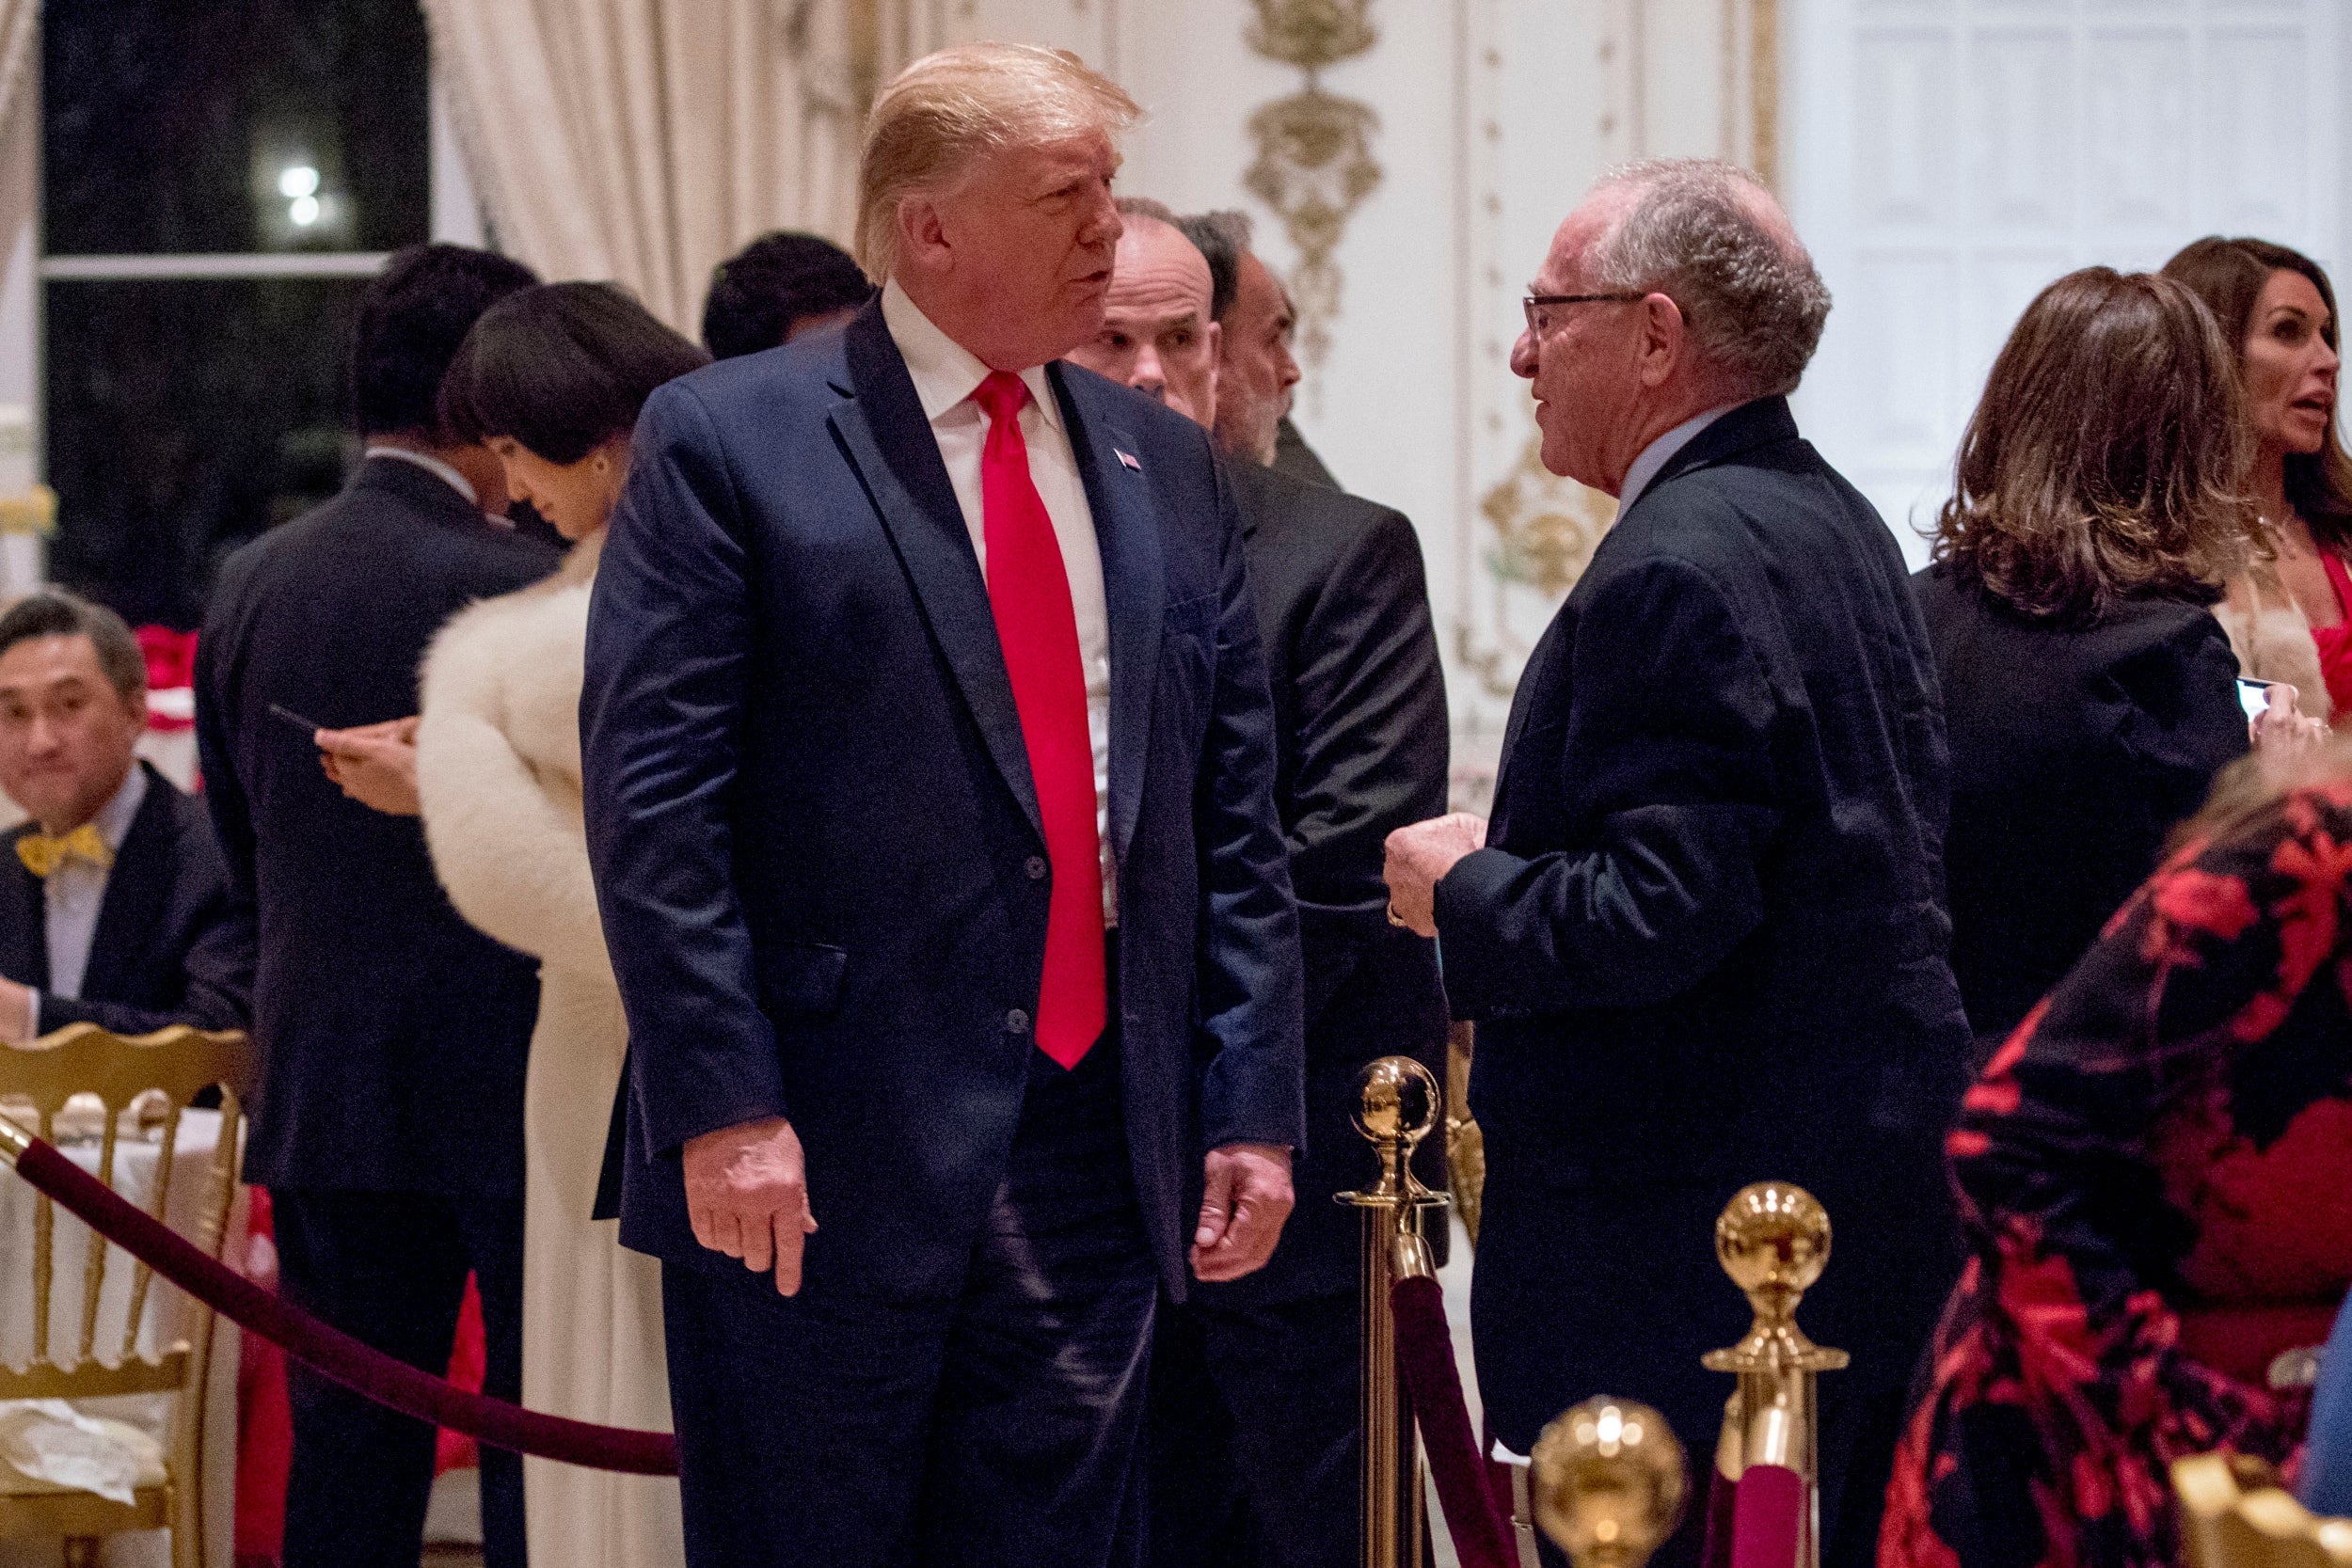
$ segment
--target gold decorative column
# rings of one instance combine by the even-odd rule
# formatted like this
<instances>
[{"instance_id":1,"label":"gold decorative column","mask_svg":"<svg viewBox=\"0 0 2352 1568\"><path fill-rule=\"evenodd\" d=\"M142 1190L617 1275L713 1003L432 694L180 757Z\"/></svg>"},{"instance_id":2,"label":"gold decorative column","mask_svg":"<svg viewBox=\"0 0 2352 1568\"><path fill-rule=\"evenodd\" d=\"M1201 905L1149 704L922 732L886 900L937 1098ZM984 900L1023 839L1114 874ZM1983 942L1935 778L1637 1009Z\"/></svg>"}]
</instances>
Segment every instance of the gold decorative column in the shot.
<instances>
[{"instance_id":1,"label":"gold decorative column","mask_svg":"<svg viewBox=\"0 0 2352 1568\"><path fill-rule=\"evenodd\" d=\"M1421 1230L1422 1210L1443 1208L1449 1198L1424 1187L1409 1168L1414 1148L1439 1123L1440 1089L1429 1070L1409 1056L1392 1055L1375 1060L1363 1071L1354 1125L1378 1153L1381 1177L1370 1190L1337 1194L1337 1201L1362 1210L1360 1377L1362 1563L1365 1568L1421 1568L1426 1526L1422 1455L1410 1401L1397 1374L1391 1286L1400 1278L1435 1274Z\"/></svg>"},{"instance_id":2,"label":"gold decorative column","mask_svg":"<svg viewBox=\"0 0 2352 1568\"><path fill-rule=\"evenodd\" d=\"M1261 106L1247 123L1258 154L1244 175L1245 185L1280 216L1299 259L1289 278L1301 349L1311 367L1320 368L1330 346L1329 322L1339 313L1343 275L1333 257L1350 215L1384 177L1370 150L1379 119L1369 103L1324 91L1319 79L1322 70L1373 49L1379 36L1368 18L1370 0L1253 0L1258 18L1245 36L1253 52L1299 69L1306 76L1304 90Z\"/></svg>"}]
</instances>

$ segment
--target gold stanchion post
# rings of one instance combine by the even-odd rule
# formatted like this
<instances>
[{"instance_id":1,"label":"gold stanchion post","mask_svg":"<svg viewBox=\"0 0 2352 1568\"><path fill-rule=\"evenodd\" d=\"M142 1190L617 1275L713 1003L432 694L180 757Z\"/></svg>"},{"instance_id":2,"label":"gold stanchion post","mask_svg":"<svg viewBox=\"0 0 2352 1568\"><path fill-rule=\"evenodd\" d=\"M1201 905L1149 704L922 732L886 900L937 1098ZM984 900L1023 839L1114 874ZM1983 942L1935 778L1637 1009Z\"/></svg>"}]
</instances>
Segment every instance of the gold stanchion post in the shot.
<instances>
[{"instance_id":1,"label":"gold stanchion post","mask_svg":"<svg viewBox=\"0 0 2352 1568\"><path fill-rule=\"evenodd\" d=\"M1679 1443L1662 1416L1645 1404L1601 1396L1565 1411L1543 1430L1531 1456L1531 1488L1536 1523L1579 1568L1641 1568L1678 1525L1688 1489L1688 1466Z\"/></svg>"},{"instance_id":2,"label":"gold stanchion post","mask_svg":"<svg viewBox=\"0 0 2352 1568\"><path fill-rule=\"evenodd\" d=\"M1411 1057L1393 1055L1377 1059L1363 1069L1354 1126L1373 1145L1380 1162L1380 1179L1370 1190L1338 1194L1335 1200L1362 1210L1359 1400L1362 1435L1362 1562L1365 1568L1422 1568L1426 1528L1425 1490L1419 1436L1406 1393L1398 1375L1390 1290L1395 1279L1435 1273L1421 1229L1422 1210L1444 1207L1447 1197L1422 1185L1409 1168L1413 1150L1438 1123L1441 1095L1433 1074Z\"/></svg>"},{"instance_id":3,"label":"gold stanchion post","mask_svg":"<svg viewBox=\"0 0 2352 1568\"><path fill-rule=\"evenodd\" d=\"M1794 1323L1794 1313L1804 1293L1820 1276L1831 1251L1832 1230L1827 1212L1808 1192L1788 1182L1757 1182L1740 1190L1724 1209L1715 1227L1716 1252L1724 1270L1747 1296L1755 1314L1751 1329L1737 1345L1705 1354L1707 1369L1737 1375L1716 1465L1731 1482L1750 1465L1773 1465L1795 1471L1804 1485L1797 1568L1820 1568L1818 1374L1848 1366L1848 1353L1813 1344Z\"/></svg>"}]
</instances>

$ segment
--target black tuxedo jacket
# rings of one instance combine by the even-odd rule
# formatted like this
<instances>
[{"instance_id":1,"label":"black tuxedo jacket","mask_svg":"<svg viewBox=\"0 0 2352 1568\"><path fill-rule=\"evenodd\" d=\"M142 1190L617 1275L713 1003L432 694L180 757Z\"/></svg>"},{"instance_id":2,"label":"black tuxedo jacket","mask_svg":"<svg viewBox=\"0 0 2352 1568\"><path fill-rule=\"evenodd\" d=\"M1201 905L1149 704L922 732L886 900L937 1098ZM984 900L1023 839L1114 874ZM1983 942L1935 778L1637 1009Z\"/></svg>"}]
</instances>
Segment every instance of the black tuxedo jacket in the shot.
<instances>
[{"instance_id":1,"label":"black tuxedo jacket","mask_svg":"<svg viewBox=\"0 0 2352 1568\"><path fill-rule=\"evenodd\" d=\"M79 999L61 998L50 991L44 886L14 852L15 844L39 829L29 822L12 832L0 872L0 975L41 991L39 1031L47 1033L77 1022L89 1022L119 1035L145 1034L178 1022L217 1031L248 1028L254 960L251 912L236 901L204 806L142 761L148 789L108 874Z\"/></svg>"},{"instance_id":2,"label":"black tuxedo jacket","mask_svg":"<svg viewBox=\"0 0 2352 1568\"><path fill-rule=\"evenodd\" d=\"M1371 1148L1351 1126L1362 1065L1384 1054L1413 1055L1443 1081L1448 1013L1432 942L1388 923L1383 866L1387 833L1446 810L1450 740L1445 689L1418 539L1408 520L1395 510L1269 468L1237 461L1229 466L1275 707L1276 805L1282 823L1299 911L1306 992L1308 1143L1294 1170L1297 1204L1268 1268L1232 1284L1201 1288L1204 1302L1273 1301L1353 1291L1359 1282L1359 1218L1331 1196L1377 1179ZM1445 1185L1442 1134L1424 1141L1416 1171L1433 1187Z\"/></svg>"},{"instance_id":3,"label":"black tuxedo jacket","mask_svg":"<svg viewBox=\"0 0 2352 1568\"><path fill-rule=\"evenodd\" d=\"M385 816L346 798L324 774L308 733L272 712L271 704L331 727L372 723L417 712L419 665L430 639L456 610L543 578L559 561L555 552L491 524L439 478L403 459L374 457L336 499L242 548L226 563L199 641L195 683L205 789L233 886L256 909L259 950L253 1012L264 1067L246 1159L246 1180L277 1186L461 1194L521 1190L521 1082L537 998L535 964L474 930L453 909L436 879L418 819Z\"/></svg>"},{"instance_id":4,"label":"black tuxedo jacket","mask_svg":"<svg viewBox=\"0 0 2352 1568\"><path fill-rule=\"evenodd\" d=\"M1838 1253L1805 1307L1808 1331L1855 1354L1840 1397L1901 1386L1950 1276L1940 1275L1941 1135L1955 1106L1969 1036L1950 966L1942 867L1948 759L1931 648L1896 543L1870 505L1800 438L1785 400L1768 397L1727 413L1683 448L1612 529L1531 657L1511 707L1487 842L1438 883L1436 912L1446 984L1457 1015L1480 1021L1470 1101L1486 1134L1488 1178L1483 1242L1545 1258L1580 1291L1607 1296L1635 1259L1560 1216L1586 1199L1641 1229L1647 1247L1702 1260L1720 1207L1740 1184L1772 1178L1806 1185L1831 1208ZM1700 1354L1736 1338L1749 1313L1729 1285L1667 1302L1624 1293L1605 1340L1567 1344L1543 1325L1559 1305L1516 1298L1519 1280L1482 1269L1480 1357L1499 1433L1520 1445L1571 1396L1691 1385ZM1703 1453L1712 1427L1679 1433Z\"/></svg>"},{"instance_id":5,"label":"black tuxedo jacket","mask_svg":"<svg viewBox=\"0 0 2352 1568\"><path fill-rule=\"evenodd\" d=\"M582 720L586 827L605 930L631 1029L621 1184L622 1241L675 1262L740 1271L692 1239L678 1151L691 1136L771 1115L788 1117L803 1145L817 1231L807 1241L803 1289L821 1296L953 1291L1003 1175L1023 1101L1051 884L1025 746L981 570L930 424L877 302L836 332L705 368L657 390L641 418L630 476L602 556L589 619ZM1108 821L1119 875L1118 1006L1125 1128L1145 1223L1168 1289L1183 1293L1192 1215L1183 1211L1205 1145L1303 1142L1297 927L1273 801L1273 716L1233 502L1203 432L1182 417L1088 372L1050 367L1100 541L1111 646Z\"/></svg>"}]
</instances>

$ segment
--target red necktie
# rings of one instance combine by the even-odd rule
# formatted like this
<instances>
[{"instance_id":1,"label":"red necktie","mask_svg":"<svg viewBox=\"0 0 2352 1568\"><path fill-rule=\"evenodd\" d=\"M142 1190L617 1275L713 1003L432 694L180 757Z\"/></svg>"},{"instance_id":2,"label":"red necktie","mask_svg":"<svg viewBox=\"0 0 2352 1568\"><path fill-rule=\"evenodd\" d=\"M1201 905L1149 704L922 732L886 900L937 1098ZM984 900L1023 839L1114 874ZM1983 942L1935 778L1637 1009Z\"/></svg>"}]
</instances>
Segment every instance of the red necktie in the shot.
<instances>
[{"instance_id":1,"label":"red necktie","mask_svg":"<svg viewBox=\"0 0 2352 1568\"><path fill-rule=\"evenodd\" d=\"M1037 1046L1065 1069L1075 1068L1103 1032L1106 1015L1105 947L1096 794L1085 682L1068 575L1049 514L1032 479L1019 415L1029 394L1020 376L1000 370L988 375L972 396L989 417L981 470L987 587L1034 781L1052 875L1041 990L1035 1022Z\"/></svg>"}]
</instances>

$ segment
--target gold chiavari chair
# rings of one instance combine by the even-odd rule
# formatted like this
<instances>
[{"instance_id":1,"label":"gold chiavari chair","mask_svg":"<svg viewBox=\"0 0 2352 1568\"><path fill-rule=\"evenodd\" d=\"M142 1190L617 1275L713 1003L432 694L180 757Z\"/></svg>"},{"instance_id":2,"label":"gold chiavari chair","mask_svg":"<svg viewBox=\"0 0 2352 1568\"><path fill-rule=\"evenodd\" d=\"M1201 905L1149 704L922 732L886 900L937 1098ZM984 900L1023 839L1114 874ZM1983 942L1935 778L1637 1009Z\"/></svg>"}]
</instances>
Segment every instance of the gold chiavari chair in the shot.
<instances>
[{"instance_id":1,"label":"gold chiavari chair","mask_svg":"<svg viewBox=\"0 0 2352 1568\"><path fill-rule=\"evenodd\" d=\"M200 1568L204 1551L203 1451L215 1314L191 1299L171 1343L142 1352L138 1341L149 1301L151 1270L134 1262L120 1336L99 1332L111 1248L91 1238L81 1271L78 1330L66 1349L53 1343L53 1318L73 1282L56 1277L56 1219L51 1199L41 1195L34 1206L31 1255L32 1354L26 1367L0 1366L0 1400L83 1400L148 1393L176 1396L162 1479L137 1488L130 1504L39 1481L0 1465L0 1537L63 1539L67 1568L95 1565L103 1538L124 1531L169 1528L173 1568ZM220 1257L233 1201L243 1123L240 1096L251 1084L255 1056L246 1035L179 1027L125 1038L84 1022L20 1046L0 1046L0 1116L52 1142L60 1119L97 1101L98 1179L113 1187L122 1135L155 1141L157 1161L144 1210L164 1220L171 1192L174 1154L188 1104L206 1087L221 1088L219 1134L200 1199L195 1241L209 1256ZM27 1260L15 1257L0 1263L2 1279Z\"/></svg>"},{"instance_id":2,"label":"gold chiavari chair","mask_svg":"<svg viewBox=\"0 0 2352 1568\"><path fill-rule=\"evenodd\" d=\"M2184 1560L2188 1568L2352 1568L2352 1520L2320 1517L2310 1513L2284 1488L2276 1473L2264 1463L2221 1451L2181 1458L2170 1468L2179 1511Z\"/></svg>"}]
</instances>

